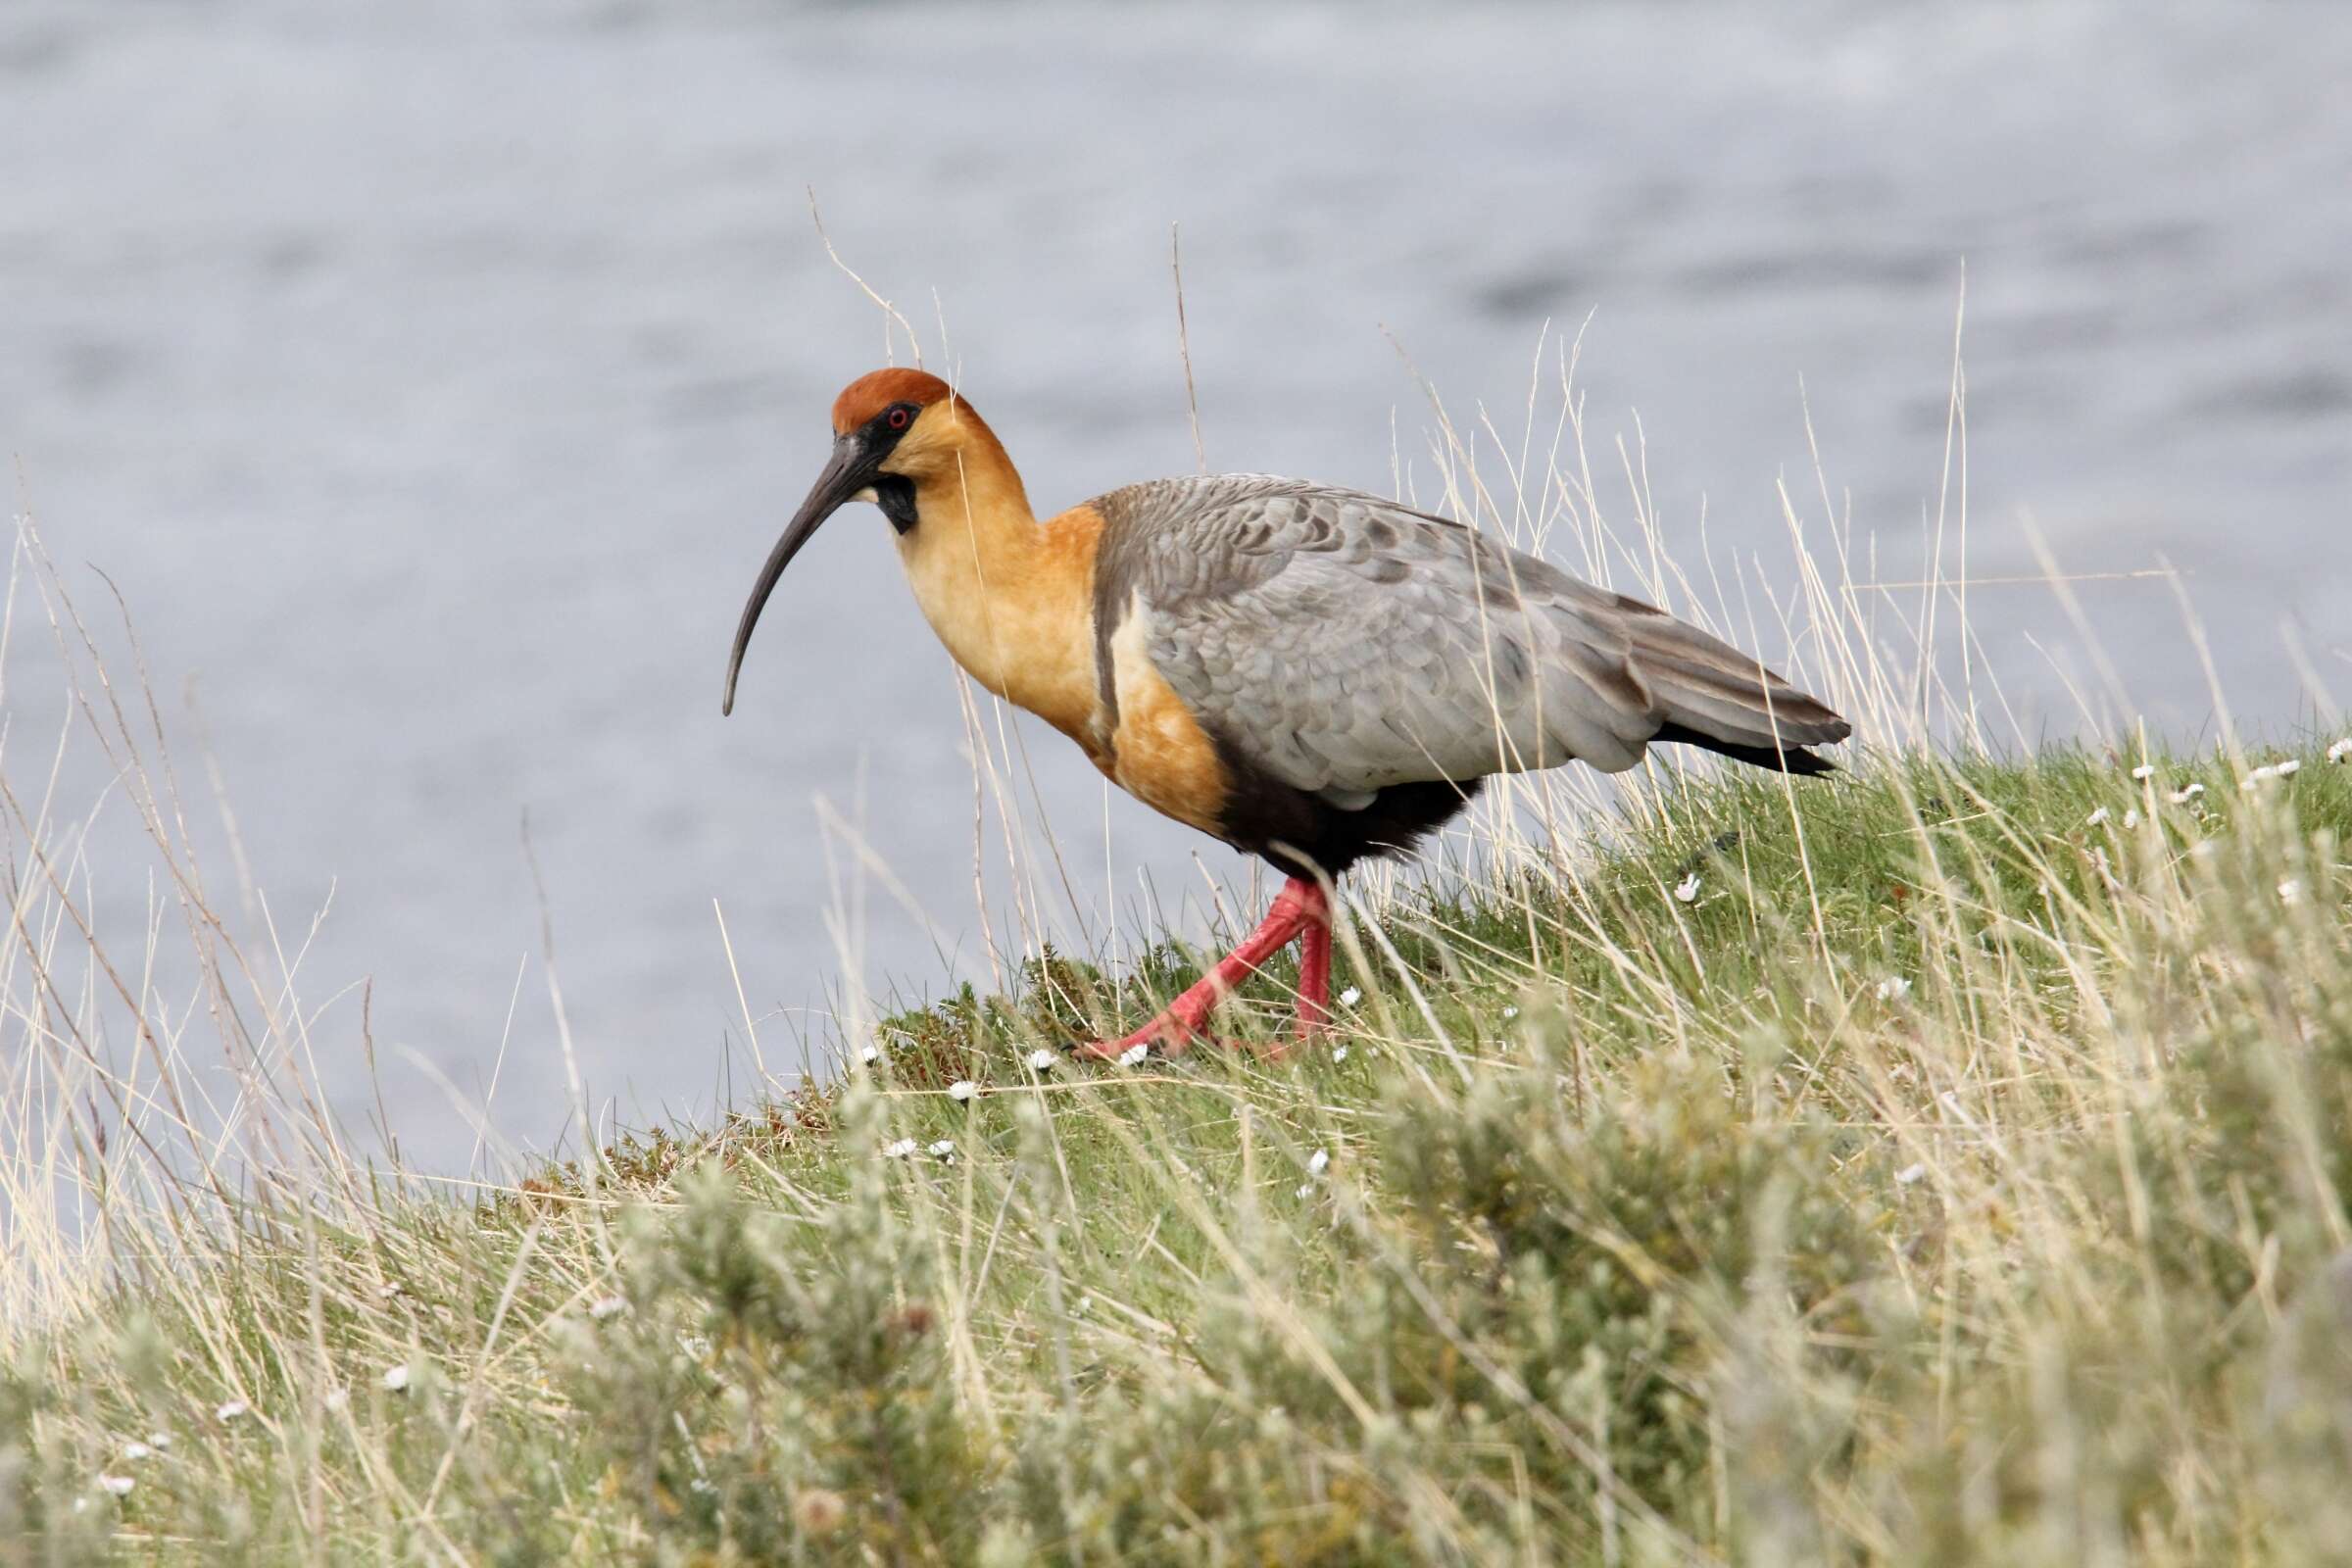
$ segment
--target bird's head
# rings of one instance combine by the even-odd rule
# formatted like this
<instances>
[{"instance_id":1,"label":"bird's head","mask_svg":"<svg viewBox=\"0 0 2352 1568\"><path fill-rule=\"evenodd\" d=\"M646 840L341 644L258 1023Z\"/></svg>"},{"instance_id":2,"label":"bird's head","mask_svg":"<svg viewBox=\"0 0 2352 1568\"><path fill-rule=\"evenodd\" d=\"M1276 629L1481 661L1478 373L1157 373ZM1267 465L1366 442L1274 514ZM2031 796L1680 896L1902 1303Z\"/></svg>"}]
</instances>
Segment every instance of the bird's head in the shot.
<instances>
[{"instance_id":1,"label":"bird's head","mask_svg":"<svg viewBox=\"0 0 2352 1568\"><path fill-rule=\"evenodd\" d=\"M760 613L785 568L826 518L850 501L875 502L902 535L917 526L919 494L932 481L961 472L966 462L983 457L1003 464L1003 449L966 403L942 378L918 369L893 368L870 372L850 383L835 401L832 412L833 443L830 459L763 564L740 619L727 673L722 712L731 712L739 669Z\"/></svg>"}]
</instances>

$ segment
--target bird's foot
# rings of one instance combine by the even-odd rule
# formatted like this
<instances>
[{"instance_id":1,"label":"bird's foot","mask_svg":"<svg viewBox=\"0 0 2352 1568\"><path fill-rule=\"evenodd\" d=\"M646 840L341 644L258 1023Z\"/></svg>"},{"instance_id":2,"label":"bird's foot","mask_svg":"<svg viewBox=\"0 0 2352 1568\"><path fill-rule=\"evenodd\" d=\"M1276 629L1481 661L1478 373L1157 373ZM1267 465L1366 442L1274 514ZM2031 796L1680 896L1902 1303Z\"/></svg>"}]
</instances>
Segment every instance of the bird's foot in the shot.
<instances>
[{"instance_id":1,"label":"bird's foot","mask_svg":"<svg viewBox=\"0 0 2352 1568\"><path fill-rule=\"evenodd\" d=\"M1135 1052L1172 1056L1200 1042L1245 1050L1241 1043L1219 1040L1204 1027L1215 1008L1276 953L1304 934L1307 947L1301 962L1297 1044L1314 1038L1327 1020L1331 953L1329 905L1321 884L1304 877L1293 877L1277 897L1265 919L1250 937L1143 1027L1119 1039L1084 1042L1073 1049L1080 1059L1138 1060ZM1282 1054L1286 1047L1280 1043L1247 1046L1270 1057Z\"/></svg>"},{"instance_id":2,"label":"bird's foot","mask_svg":"<svg viewBox=\"0 0 2352 1568\"><path fill-rule=\"evenodd\" d=\"M1108 1060L1132 1066L1151 1056L1173 1057L1197 1044L1237 1048L1237 1043L1223 1039L1178 1017L1163 1013L1133 1033L1114 1039L1078 1042L1070 1048L1072 1056L1081 1060Z\"/></svg>"}]
</instances>

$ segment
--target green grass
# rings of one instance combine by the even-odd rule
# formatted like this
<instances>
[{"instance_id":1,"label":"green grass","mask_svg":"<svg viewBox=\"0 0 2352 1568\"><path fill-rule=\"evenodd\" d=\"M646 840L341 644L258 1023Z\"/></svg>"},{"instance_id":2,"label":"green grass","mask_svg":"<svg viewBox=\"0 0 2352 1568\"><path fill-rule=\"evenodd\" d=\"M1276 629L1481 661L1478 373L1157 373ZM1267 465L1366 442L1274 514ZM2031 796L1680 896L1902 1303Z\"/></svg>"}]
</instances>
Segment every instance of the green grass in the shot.
<instances>
[{"instance_id":1,"label":"green grass","mask_svg":"<svg viewBox=\"0 0 2352 1568\"><path fill-rule=\"evenodd\" d=\"M1340 984L1360 993L1327 1046L1279 1059L1201 1053L1134 1069L1027 1064L1076 1029L1133 1023L1199 955L1157 950L1123 976L1048 955L1009 999L967 995L883 1024L881 1060L713 1130L668 1129L466 1202L343 1167L318 1191L139 1206L99 1241L110 1276L9 1327L0 1415L0 1559L949 1563L2340 1562L2352 1557L2352 1277L2343 1196L2352 1182L2352 772L2312 749L2293 774L2238 787L2253 759L2166 759L2143 784L2123 758L2059 753L2029 763L1903 761L1790 790L1776 778L1654 779L1605 854L1509 857L1453 886L1363 906L1343 933ZM1225 1016L1245 1039L1280 1039L1280 972L1254 982Z\"/></svg>"}]
</instances>

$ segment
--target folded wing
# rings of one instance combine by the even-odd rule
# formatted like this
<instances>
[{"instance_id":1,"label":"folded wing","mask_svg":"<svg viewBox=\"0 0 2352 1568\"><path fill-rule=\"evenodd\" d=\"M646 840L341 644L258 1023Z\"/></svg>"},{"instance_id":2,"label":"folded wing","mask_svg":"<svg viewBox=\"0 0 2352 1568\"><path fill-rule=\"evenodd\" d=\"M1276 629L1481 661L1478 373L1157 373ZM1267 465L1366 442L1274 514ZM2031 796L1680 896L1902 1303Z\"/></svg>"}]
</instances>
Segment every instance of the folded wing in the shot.
<instances>
[{"instance_id":1,"label":"folded wing","mask_svg":"<svg viewBox=\"0 0 2352 1568\"><path fill-rule=\"evenodd\" d=\"M1730 645L1640 602L1583 583L1537 558L1489 542L1462 525L1364 494L1261 475L1161 480L1099 498L1106 525L1097 570L1097 630L1103 649L1131 616L1142 615L1151 661L1209 731L1269 776L1346 807L1389 785L1550 767L1576 760L1609 772L1631 768L1653 738L1692 742L1753 761L1810 772L1828 765L1799 749L1843 739L1851 728L1835 713Z\"/></svg>"}]
</instances>

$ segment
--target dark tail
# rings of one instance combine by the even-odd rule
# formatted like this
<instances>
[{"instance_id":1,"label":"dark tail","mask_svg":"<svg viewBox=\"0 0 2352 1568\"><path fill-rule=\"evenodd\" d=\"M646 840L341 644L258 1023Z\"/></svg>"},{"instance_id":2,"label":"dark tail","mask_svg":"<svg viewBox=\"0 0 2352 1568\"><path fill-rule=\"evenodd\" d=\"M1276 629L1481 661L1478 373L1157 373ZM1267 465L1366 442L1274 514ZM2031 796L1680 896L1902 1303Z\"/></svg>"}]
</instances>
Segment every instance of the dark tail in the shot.
<instances>
[{"instance_id":1,"label":"dark tail","mask_svg":"<svg viewBox=\"0 0 2352 1568\"><path fill-rule=\"evenodd\" d=\"M1784 751L1724 741L1702 734L1684 725L1670 722L1652 737L1652 741L1690 745L1759 767L1803 776L1816 776L1840 771L1836 762L1801 747L1791 747Z\"/></svg>"},{"instance_id":2,"label":"dark tail","mask_svg":"<svg viewBox=\"0 0 2352 1568\"><path fill-rule=\"evenodd\" d=\"M1805 748L1843 741L1852 731L1849 723L1815 698L1798 691L1748 655L1699 629L1636 602L1622 600L1631 643L1631 667L1652 696L1666 720L1653 739L1695 746L1760 767L1802 776L1837 771L1836 764Z\"/></svg>"}]
</instances>

